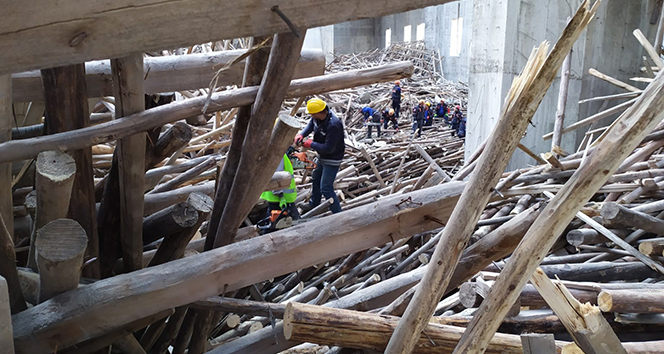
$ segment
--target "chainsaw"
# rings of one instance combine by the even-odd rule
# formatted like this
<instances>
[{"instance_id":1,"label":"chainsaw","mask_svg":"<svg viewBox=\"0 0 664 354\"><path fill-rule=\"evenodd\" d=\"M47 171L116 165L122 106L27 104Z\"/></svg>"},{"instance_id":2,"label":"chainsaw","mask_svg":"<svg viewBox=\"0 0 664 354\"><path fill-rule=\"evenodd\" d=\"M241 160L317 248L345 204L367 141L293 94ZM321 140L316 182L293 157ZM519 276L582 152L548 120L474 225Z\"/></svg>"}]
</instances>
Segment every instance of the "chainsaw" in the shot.
<instances>
[{"instance_id":1,"label":"chainsaw","mask_svg":"<svg viewBox=\"0 0 664 354\"><path fill-rule=\"evenodd\" d=\"M316 163L308 158L306 152L298 152L294 147L290 146L286 154L290 160L294 170L301 169L305 169L312 170L316 168Z\"/></svg>"}]
</instances>

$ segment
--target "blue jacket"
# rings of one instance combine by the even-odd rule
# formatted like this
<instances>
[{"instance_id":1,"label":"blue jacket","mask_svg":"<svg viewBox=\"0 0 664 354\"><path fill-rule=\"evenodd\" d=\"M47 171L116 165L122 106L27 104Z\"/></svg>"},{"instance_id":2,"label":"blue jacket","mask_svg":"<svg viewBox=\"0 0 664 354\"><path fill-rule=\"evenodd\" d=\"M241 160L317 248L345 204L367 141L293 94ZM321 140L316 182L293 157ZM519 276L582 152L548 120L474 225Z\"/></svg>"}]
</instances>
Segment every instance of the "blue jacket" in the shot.
<instances>
[{"instance_id":1,"label":"blue jacket","mask_svg":"<svg viewBox=\"0 0 664 354\"><path fill-rule=\"evenodd\" d=\"M366 107L362 109L362 113L364 117L364 121L366 122L369 117L372 117L372 122L376 123L380 122L381 118L381 116L379 112L370 107Z\"/></svg>"},{"instance_id":2,"label":"blue jacket","mask_svg":"<svg viewBox=\"0 0 664 354\"><path fill-rule=\"evenodd\" d=\"M341 121L330 111L324 121L318 121L311 117L309 122L300 133L304 138L313 132L314 134L311 148L318 152L321 162L328 165L339 166L344 156L345 149L344 136L344 129Z\"/></svg>"},{"instance_id":3,"label":"blue jacket","mask_svg":"<svg viewBox=\"0 0 664 354\"><path fill-rule=\"evenodd\" d=\"M442 117L448 112L447 105L444 103L438 103L436 106L436 113L438 117Z\"/></svg>"},{"instance_id":4,"label":"blue jacket","mask_svg":"<svg viewBox=\"0 0 664 354\"><path fill-rule=\"evenodd\" d=\"M395 85L392 91L392 101L395 103L400 103L401 99L401 87L397 85Z\"/></svg>"},{"instance_id":5,"label":"blue jacket","mask_svg":"<svg viewBox=\"0 0 664 354\"><path fill-rule=\"evenodd\" d=\"M459 125L459 126L457 130L457 136L461 138L465 137L466 135L466 117L464 117L460 120Z\"/></svg>"},{"instance_id":6,"label":"blue jacket","mask_svg":"<svg viewBox=\"0 0 664 354\"><path fill-rule=\"evenodd\" d=\"M418 105L413 108L413 120L416 121L424 121L426 117L426 107L422 107Z\"/></svg>"}]
</instances>

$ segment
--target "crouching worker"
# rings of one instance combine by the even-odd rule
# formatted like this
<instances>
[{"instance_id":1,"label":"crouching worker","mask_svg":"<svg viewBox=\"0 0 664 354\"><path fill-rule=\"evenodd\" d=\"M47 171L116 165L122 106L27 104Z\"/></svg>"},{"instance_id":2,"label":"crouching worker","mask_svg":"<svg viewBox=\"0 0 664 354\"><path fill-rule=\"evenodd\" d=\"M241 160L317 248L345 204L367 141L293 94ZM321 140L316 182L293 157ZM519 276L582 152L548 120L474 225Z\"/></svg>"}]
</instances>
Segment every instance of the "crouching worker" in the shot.
<instances>
[{"instance_id":1,"label":"crouching worker","mask_svg":"<svg viewBox=\"0 0 664 354\"><path fill-rule=\"evenodd\" d=\"M381 138L381 125L382 121L381 116L379 112L370 107L365 107L360 110L364 117L364 123L367 127L367 139L371 139L372 135L372 128L375 126L377 130L378 137Z\"/></svg>"},{"instance_id":2,"label":"crouching worker","mask_svg":"<svg viewBox=\"0 0 664 354\"><path fill-rule=\"evenodd\" d=\"M285 189L272 191L266 191L261 194L260 198L268 202L267 216L257 224L261 234L264 234L288 227L292 225L292 221L300 218L299 213L294 203L297 197L296 186L294 175L294 169L288 154L285 154L276 171L277 172L285 171L291 174L291 179L289 187ZM295 150L291 148L289 152Z\"/></svg>"},{"instance_id":3,"label":"crouching worker","mask_svg":"<svg viewBox=\"0 0 664 354\"><path fill-rule=\"evenodd\" d=\"M307 126L295 137L294 143L315 150L318 154L318 160L315 169L312 174L312 196L308 204L300 205L305 213L320 204L322 196L333 199L333 203L330 207L330 211L334 213L341 212L341 207L337 196L334 190L334 182L345 152L344 131L342 123L329 109L324 101L315 97L307 102L306 112L312 116ZM305 140L303 139L313 132L313 140Z\"/></svg>"}]
</instances>

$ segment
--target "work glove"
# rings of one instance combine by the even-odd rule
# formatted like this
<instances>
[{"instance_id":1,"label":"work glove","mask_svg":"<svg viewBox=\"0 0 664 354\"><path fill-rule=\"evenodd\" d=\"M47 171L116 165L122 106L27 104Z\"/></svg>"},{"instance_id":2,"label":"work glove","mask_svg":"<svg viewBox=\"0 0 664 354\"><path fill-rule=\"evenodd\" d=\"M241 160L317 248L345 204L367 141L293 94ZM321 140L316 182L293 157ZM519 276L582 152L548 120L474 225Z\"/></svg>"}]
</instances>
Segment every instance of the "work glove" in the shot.
<instances>
[{"instance_id":1,"label":"work glove","mask_svg":"<svg viewBox=\"0 0 664 354\"><path fill-rule=\"evenodd\" d=\"M302 142L304 138L303 136L298 134L294 139L294 144L296 145L300 145Z\"/></svg>"},{"instance_id":2,"label":"work glove","mask_svg":"<svg viewBox=\"0 0 664 354\"><path fill-rule=\"evenodd\" d=\"M310 140L306 140L301 144L306 148L311 148L311 147L313 140L309 139Z\"/></svg>"}]
</instances>

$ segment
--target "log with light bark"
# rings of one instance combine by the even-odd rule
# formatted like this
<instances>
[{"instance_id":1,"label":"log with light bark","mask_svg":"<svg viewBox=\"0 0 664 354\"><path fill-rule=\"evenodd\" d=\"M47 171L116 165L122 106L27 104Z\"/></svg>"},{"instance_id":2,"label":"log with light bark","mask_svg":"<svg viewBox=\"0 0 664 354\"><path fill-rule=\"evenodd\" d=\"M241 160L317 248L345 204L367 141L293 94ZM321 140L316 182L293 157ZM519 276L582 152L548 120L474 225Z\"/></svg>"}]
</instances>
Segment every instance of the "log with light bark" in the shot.
<instances>
[{"instance_id":1,"label":"log with light bark","mask_svg":"<svg viewBox=\"0 0 664 354\"><path fill-rule=\"evenodd\" d=\"M613 127L558 194L554 197L530 229L501 274L504 274L492 288L491 295L483 304L456 349L458 353L481 349L486 345L510 306L515 300L527 279L524 275L532 274L539 262L555 242L559 235L577 214L578 210L589 200L641 141L662 119L664 115L660 108L664 103L664 74L660 73L644 92L637 102L624 114L619 123Z\"/></svg>"},{"instance_id":2,"label":"log with light bark","mask_svg":"<svg viewBox=\"0 0 664 354\"><path fill-rule=\"evenodd\" d=\"M4 218L0 214L0 278L5 278L9 294L9 301L6 303L10 305L12 313L17 313L27 308L21 287L18 272L16 266L16 256L13 238L8 229L4 221Z\"/></svg>"},{"instance_id":3,"label":"log with light bark","mask_svg":"<svg viewBox=\"0 0 664 354\"><path fill-rule=\"evenodd\" d=\"M411 351L434 310L436 305L446 289L454 270L460 259L463 247L471 237L477 222L505 168L544 96L573 45L594 16L598 2L591 10L588 1L584 1L577 12L569 22L552 51L547 55L549 43L542 43L539 48L534 49L521 75L516 78L508 94L499 122L491 133L460 201L451 217L451 222L446 227L431 260L437 267L428 267L427 272L418 286L413 298L390 339L386 354L404 353Z\"/></svg>"},{"instance_id":4,"label":"log with light bark","mask_svg":"<svg viewBox=\"0 0 664 354\"><path fill-rule=\"evenodd\" d=\"M75 178L76 164L73 158L65 153L54 151L47 151L40 154L37 159L35 181L35 188L37 192L37 201L35 223L31 239L31 243L28 261L28 265L34 270L36 270L35 247L34 249L36 232L50 221L66 217L69 207L72 190Z\"/></svg>"},{"instance_id":5,"label":"log with light bark","mask_svg":"<svg viewBox=\"0 0 664 354\"><path fill-rule=\"evenodd\" d=\"M342 347L377 351L381 352L385 350L389 337L397 324L398 318L374 314L295 303L288 303L284 316L284 335L287 340L295 340L315 343L323 345L336 345ZM438 353L451 351L463 332L463 328L428 323L423 332L419 337L412 353ZM521 342L518 335L498 334L493 337L486 351L488 353L523 353ZM557 342L557 347L561 349L565 342Z\"/></svg>"},{"instance_id":6,"label":"log with light bark","mask_svg":"<svg viewBox=\"0 0 664 354\"><path fill-rule=\"evenodd\" d=\"M156 94L164 92L174 92L207 88L219 68L225 66L247 51L245 50L229 50L173 56L146 57L143 70L150 73L145 78L144 87L146 93ZM101 97L113 95L113 80L111 76L111 65L109 60L86 62L86 83L88 97ZM11 75L12 82L13 102L34 102L43 100L41 81L39 72L31 71ZM325 58L322 50L304 49L296 67L294 78L304 78L323 74L325 67ZM245 59L218 73L217 80L217 86L228 86L239 85L242 81Z\"/></svg>"},{"instance_id":7,"label":"log with light bark","mask_svg":"<svg viewBox=\"0 0 664 354\"><path fill-rule=\"evenodd\" d=\"M219 224L225 208L229 201L228 197L232 187L240 160L243 146L251 116L252 105L246 105L238 108L236 119L231 135L231 144L228 151L226 160L219 174L215 192L214 203L207 234L205 246L206 251L214 248L215 241ZM270 52L269 48L264 47L257 50L248 58L244 68L243 87L260 85L269 57ZM252 38L250 43L261 43L269 38L269 36Z\"/></svg>"},{"instance_id":8,"label":"log with light bark","mask_svg":"<svg viewBox=\"0 0 664 354\"><path fill-rule=\"evenodd\" d=\"M85 82L85 68L83 64L76 64L70 66L41 70L46 108L45 117L45 133L52 136L69 131L76 131L90 126L90 117ZM86 256L93 258L99 256L99 239L97 231L95 198L92 162L92 153L90 148L81 146L80 148L67 150L76 162L76 174L69 205L67 217L76 221L84 228L88 237L88 244ZM99 262L93 262L84 269L84 275L93 278L99 278ZM61 147L51 149L61 151Z\"/></svg>"},{"instance_id":9,"label":"log with light bark","mask_svg":"<svg viewBox=\"0 0 664 354\"><path fill-rule=\"evenodd\" d=\"M234 203L231 207L224 207L222 215L212 215L219 218L214 242L214 247L219 247L232 243L239 227L251 210L263 191L262 186L266 184L272 174L277 168L300 125L299 121L286 114L279 115L275 122L295 68L304 39L291 32L274 35L270 54L261 84L251 111L251 117L243 144L243 148L233 182L227 198Z\"/></svg>"},{"instance_id":10,"label":"log with light bark","mask_svg":"<svg viewBox=\"0 0 664 354\"><path fill-rule=\"evenodd\" d=\"M605 312L634 313L664 313L664 290L658 289L636 289L630 290L626 289L622 290L618 289L605 289L598 295L598 300L599 308Z\"/></svg>"},{"instance_id":11,"label":"log with light bark","mask_svg":"<svg viewBox=\"0 0 664 354\"><path fill-rule=\"evenodd\" d=\"M355 213L340 213L318 220L314 220L290 228L168 263L103 280L61 295L69 299L65 306L57 297L14 316L14 336L18 353L49 353L55 345L62 348L105 334L127 323L157 312L244 287L274 277L301 269L394 240L440 227L438 223L427 219L424 215L436 215L437 219L445 222L455 204L464 184L455 182L410 193L386 197L377 202L356 209ZM273 261L280 267L264 267ZM359 229L365 235L360 239L356 238ZM276 262L287 258L292 262ZM126 311L116 311L120 306ZM38 315L49 312L49 316Z\"/></svg>"},{"instance_id":12,"label":"log with light bark","mask_svg":"<svg viewBox=\"0 0 664 354\"><path fill-rule=\"evenodd\" d=\"M11 315L10 300L8 292L8 285L5 279L0 275L0 354L14 354L14 346L12 334L12 326Z\"/></svg>"},{"instance_id":13,"label":"log with light bark","mask_svg":"<svg viewBox=\"0 0 664 354\"><path fill-rule=\"evenodd\" d=\"M150 193L159 193L164 192L175 189L182 184L196 177L202 173L213 168L216 164L216 157L213 156L204 161L183 173L165 183L156 186Z\"/></svg>"},{"instance_id":14,"label":"log with light bark","mask_svg":"<svg viewBox=\"0 0 664 354\"><path fill-rule=\"evenodd\" d=\"M602 218L611 225L618 225L632 228L641 229L645 231L654 233L658 235L664 235L664 220L662 220L641 212L632 210L614 202L611 202L602 204L601 212Z\"/></svg>"},{"instance_id":15,"label":"log with light bark","mask_svg":"<svg viewBox=\"0 0 664 354\"><path fill-rule=\"evenodd\" d=\"M627 353L616 334L602 315L599 308L588 303L583 304L569 292L563 284L558 283L554 284L541 269L537 269L530 279L532 283L556 314L576 343L585 353L592 354L623 354Z\"/></svg>"},{"instance_id":16,"label":"log with light bark","mask_svg":"<svg viewBox=\"0 0 664 354\"><path fill-rule=\"evenodd\" d=\"M142 268L142 245L142 233L145 175L145 154L146 134L142 131L117 141L114 161L118 166L117 170L119 185L120 242L122 246L122 255L125 271L129 272ZM115 116L124 117L145 110L144 85L143 54L139 53L116 59L111 59L111 63L115 102Z\"/></svg>"},{"instance_id":17,"label":"log with light bark","mask_svg":"<svg viewBox=\"0 0 664 354\"><path fill-rule=\"evenodd\" d=\"M206 97L199 97L149 109L143 112L125 117L129 119L116 119L110 122L65 133L28 139L12 141L0 144L0 162L19 161L34 157L40 152L53 149L73 150L118 139L128 135L158 127L164 124L200 114L202 108L206 101ZM402 78L411 76L414 70L411 62L398 62L382 66L339 73L304 79L293 80L289 87L285 98L299 97ZM235 90L231 90L214 93L211 98L211 102L208 108L208 112L220 111L254 103L259 87L248 87Z\"/></svg>"},{"instance_id":18,"label":"log with light bark","mask_svg":"<svg viewBox=\"0 0 664 354\"><path fill-rule=\"evenodd\" d=\"M414 146L417 152L421 155L424 160L428 162L431 167L437 172L439 176L445 180L446 182L450 180L450 179L446 172L444 172L431 156L418 144L415 144Z\"/></svg>"},{"instance_id":19,"label":"log with light bark","mask_svg":"<svg viewBox=\"0 0 664 354\"><path fill-rule=\"evenodd\" d=\"M41 303L57 295L76 288L79 284L80 272L87 243L87 237L84 230L76 221L68 219L58 219L50 222L37 231L36 244L36 257L40 278L38 302Z\"/></svg>"},{"instance_id":20,"label":"log with light bark","mask_svg":"<svg viewBox=\"0 0 664 354\"><path fill-rule=\"evenodd\" d=\"M4 142L12 139L12 127L14 118L12 100L12 83L9 75L0 75L0 142ZM14 237L14 228L12 208L13 205L12 194L12 164L9 163L5 164L0 164L0 215L4 220L6 227L10 234L12 241L16 240Z\"/></svg>"}]
</instances>

